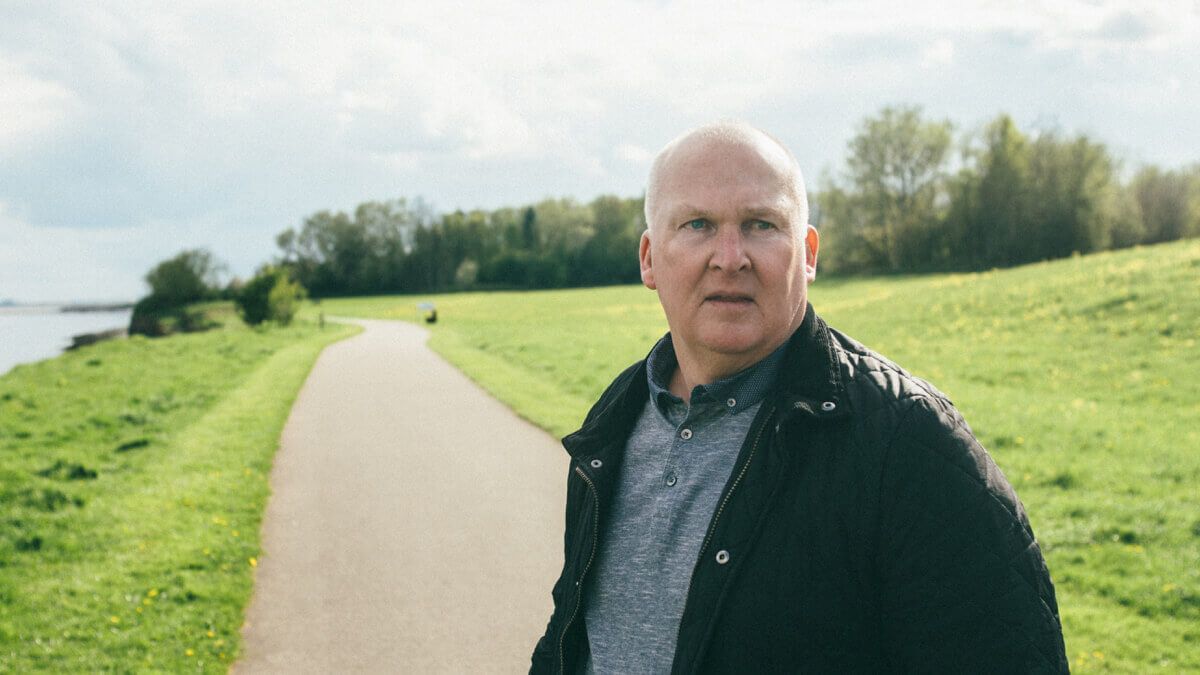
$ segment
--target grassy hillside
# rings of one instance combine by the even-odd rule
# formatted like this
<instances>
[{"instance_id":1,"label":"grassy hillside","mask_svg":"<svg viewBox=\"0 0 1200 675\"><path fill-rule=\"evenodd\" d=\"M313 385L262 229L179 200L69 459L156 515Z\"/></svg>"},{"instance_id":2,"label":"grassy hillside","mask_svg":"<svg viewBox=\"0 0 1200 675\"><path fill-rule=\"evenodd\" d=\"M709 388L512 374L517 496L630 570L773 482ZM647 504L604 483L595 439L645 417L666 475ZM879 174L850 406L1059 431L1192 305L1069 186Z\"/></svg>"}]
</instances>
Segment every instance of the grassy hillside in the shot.
<instances>
[{"instance_id":1,"label":"grassy hillside","mask_svg":"<svg viewBox=\"0 0 1200 675\"><path fill-rule=\"evenodd\" d=\"M979 274L855 280L818 280L811 293L815 309L832 324L935 383L955 401L1016 488L1028 508L1057 585L1072 665L1076 671L1200 671L1200 330L1200 240L1102 254ZM565 291L347 299L321 303L324 313L419 320L416 302L433 299L441 317L432 332L430 345L528 419L558 435L571 431L612 376L645 353L666 327L654 294L637 286Z\"/></svg>"},{"instance_id":2,"label":"grassy hillside","mask_svg":"<svg viewBox=\"0 0 1200 675\"><path fill-rule=\"evenodd\" d=\"M238 328L152 340L141 338L106 342L36 364L19 366L0 379L0 672L225 672L239 650L239 632L259 550L259 526L268 491L267 476L290 405L322 346L353 331L346 326L306 326L258 331Z\"/></svg>"}]
</instances>

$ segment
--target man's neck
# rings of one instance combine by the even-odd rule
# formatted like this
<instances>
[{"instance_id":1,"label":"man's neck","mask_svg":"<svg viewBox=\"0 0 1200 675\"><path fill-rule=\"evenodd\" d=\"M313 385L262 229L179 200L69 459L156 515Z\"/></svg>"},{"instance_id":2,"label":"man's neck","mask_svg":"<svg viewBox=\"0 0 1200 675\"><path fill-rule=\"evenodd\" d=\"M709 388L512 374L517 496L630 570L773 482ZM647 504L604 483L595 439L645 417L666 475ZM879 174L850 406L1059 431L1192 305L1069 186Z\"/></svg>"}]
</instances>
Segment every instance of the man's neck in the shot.
<instances>
[{"instance_id":1,"label":"man's neck","mask_svg":"<svg viewBox=\"0 0 1200 675\"><path fill-rule=\"evenodd\" d=\"M698 360L685 353L679 344L675 343L677 366L671 376L669 384L669 391L689 405L692 391L696 386L710 384L735 374L755 364L770 354L774 348L761 354L757 353L735 357L720 355L720 359Z\"/></svg>"}]
</instances>

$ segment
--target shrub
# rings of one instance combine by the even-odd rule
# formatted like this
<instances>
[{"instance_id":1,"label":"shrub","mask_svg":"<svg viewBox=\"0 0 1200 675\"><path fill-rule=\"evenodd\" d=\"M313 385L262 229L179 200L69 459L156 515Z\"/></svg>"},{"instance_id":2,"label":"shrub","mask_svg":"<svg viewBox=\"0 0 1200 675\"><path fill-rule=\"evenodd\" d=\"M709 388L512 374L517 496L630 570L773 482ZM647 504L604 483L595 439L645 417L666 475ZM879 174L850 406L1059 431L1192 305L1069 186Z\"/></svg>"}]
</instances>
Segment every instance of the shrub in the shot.
<instances>
[{"instance_id":1,"label":"shrub","mask_svg":"<svg viewBox=\"0 0 1200 675\"><path fill-rule=\"evenodd\" d=\"M301 302L307 295L305 289L297 282L290 279L286 270L268 265L262 269L240 289L235 301L244 321L250 325L257 325L269 320L284 325L290 324Z\"/></svg>"},{"instance_id":2,"label":"shrub","mask_svg":"<svg viewBox=\"0 0 1200 675\"><path fill-rule=\"evenodd\" d=\"M276 280L268 295L268 318L282 325L289 325L299 307L300 302L306 297L305 291L299 283L290 279L286 273L282 272L276 275Z\"/></svg>"}]
</instances>

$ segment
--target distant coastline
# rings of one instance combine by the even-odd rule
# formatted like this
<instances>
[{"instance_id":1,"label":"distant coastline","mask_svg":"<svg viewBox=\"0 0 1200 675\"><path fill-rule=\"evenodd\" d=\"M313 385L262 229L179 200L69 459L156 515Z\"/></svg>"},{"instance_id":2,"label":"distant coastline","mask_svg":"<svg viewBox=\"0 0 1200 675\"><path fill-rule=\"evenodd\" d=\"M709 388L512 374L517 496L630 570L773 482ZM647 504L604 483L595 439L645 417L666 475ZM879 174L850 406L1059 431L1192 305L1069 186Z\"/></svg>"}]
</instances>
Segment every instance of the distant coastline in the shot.
<instances>
[{"instance_id":1,"label":"distant coastline","mask_svg":"<svg viewBox=\"0 0 1200 675\"><path fill-rule=\"evenodd\" d=\"M0 300L0 314L40 314L63 313L110 312L119 312L131 310L135 304L131 302L91 303L19 303L9 300Z\"/></svg>"},{"instance_id":2,"label":"distant coastline","mask_svg":"<svg viewBox=\"0 0 1200 675\"><path fill-rule=\"evenodd\" d=\"M60 311L65 312L108 312L129 310L133 308L134 303L113 303L107 304L85 303L61 305Z\"/></svg>"}]
</instances>

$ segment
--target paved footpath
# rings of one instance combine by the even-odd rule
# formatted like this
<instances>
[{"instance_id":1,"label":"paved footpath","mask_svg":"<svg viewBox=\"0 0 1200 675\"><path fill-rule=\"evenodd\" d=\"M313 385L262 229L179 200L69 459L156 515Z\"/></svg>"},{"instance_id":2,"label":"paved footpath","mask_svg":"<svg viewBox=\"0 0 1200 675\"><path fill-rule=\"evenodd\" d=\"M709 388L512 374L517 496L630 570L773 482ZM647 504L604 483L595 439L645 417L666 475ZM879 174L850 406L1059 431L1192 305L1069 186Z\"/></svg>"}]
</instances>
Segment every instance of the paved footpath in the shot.
<instances>
[{"instance_id":1,"label":"paved footpath","mask_svg":"<svg viewBox=\"0 0 1200 675\"><path fill-rule=\"evenodd\" d=\"M302 389L286 425L270 479L273 491L263 524L263 550L246 622L244 657L234 669L238 673L519 673L529 669L529 655L551 611L550 588L561 566L564 487L568 458L556 440L518 417L425 347L425 330L402 322L358 321L367 329L362 334L325 348Z\"/></svg>"}]
</instances>

